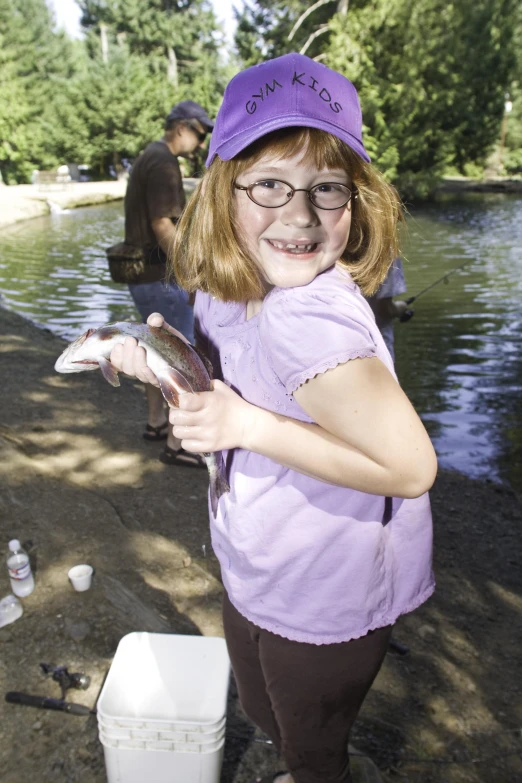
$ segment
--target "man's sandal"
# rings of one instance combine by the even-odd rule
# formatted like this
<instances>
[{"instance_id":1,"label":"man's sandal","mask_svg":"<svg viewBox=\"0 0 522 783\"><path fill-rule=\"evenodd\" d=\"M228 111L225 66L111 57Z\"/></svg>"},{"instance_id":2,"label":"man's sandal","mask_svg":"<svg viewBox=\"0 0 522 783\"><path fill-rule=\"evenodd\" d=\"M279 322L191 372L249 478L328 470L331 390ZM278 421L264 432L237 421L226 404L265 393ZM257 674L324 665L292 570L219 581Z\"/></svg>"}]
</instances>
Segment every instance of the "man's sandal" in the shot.
<instances>
[{"instance_id":1,"label":"man's sandal","mask_svg":"<svg viewBox=\"0 0 522 783\"><path fill-rule=\"evenodd\" d=\"M143 433L143 439L150 441L162 441L168 438L168 428L169 424L168 420L161 425L156 427L149 424L147 424L144 432Z\"/></svg>"},{"instance_id":2,"label":"man's sandal","mask_svg":"<svg viewBox=\"0 0 522 783\"><path fill-rule=\"evenodd\" d=\"M166 465L179 465L197 468L206 468L206 464L204 458L198 453L189 452L182 448L175 450L166 445L164 449L159 456L159 460Z\"/></svg>"}]
</instances>

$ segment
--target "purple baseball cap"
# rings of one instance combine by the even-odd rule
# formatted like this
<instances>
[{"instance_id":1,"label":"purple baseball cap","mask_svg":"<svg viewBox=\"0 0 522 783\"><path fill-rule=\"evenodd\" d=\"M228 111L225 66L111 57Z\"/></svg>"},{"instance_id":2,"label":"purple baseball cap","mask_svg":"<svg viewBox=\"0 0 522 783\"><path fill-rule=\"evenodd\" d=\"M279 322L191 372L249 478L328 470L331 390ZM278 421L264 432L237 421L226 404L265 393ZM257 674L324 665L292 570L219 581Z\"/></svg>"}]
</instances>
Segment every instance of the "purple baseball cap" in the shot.
<instances>
[{"instance_id":1,"label":"purple baseball cap","mask_svg":"<svg viewBox=\"0 0 522 783\"><path fill-rule=\"evenodd\" d=\"M216 155L228 161L252 143L271 131L283 128L301 126L317 128L337 136L366 161L370 161L362 140L362 115L356 88L346 77L322 64L298 53L291 53L251 67L237 74L227 85L211 138L206 164L208 167Z\"/></svg>"}]
</instances>

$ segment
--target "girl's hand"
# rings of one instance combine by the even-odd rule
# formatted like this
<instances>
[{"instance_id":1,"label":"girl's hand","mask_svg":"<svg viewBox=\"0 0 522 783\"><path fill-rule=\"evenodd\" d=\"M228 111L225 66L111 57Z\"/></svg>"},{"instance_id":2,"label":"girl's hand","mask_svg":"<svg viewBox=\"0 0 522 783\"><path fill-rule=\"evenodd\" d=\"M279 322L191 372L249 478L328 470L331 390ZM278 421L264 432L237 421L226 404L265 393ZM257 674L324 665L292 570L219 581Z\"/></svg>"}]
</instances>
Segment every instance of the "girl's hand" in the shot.
<instances>
[{"instance_id":1,"label":"girl's hand","mask_svg":"<svg viewBox=\"0 0 522 783\"><path fill-rule=\"evenodd\" d=\"M112 351L109 358L111 363L119 371L131 377L136 377L144 383L149 383L155 386L159 386L158 380L152 371L148 366L146 360L146 352L143 347L139 347L136 339L132 337L127 337L123 344L118 344ZM158 313L152 313L147 320L147 325L166 329L166 330L176 335L184 341L188 342L184 336L173 327L166 323L162 315Z\"/></svg>"},{"instance_id":2,"label":"girl's hand","mask_svg":"<svg viewBox=\"0 0 522 783\"><path fill-rule=\"evenodd\" d=\"M111 352L109 358L112 365L120 372L132 377L136 377L143 382L159 387L159 383L156 377L152 371L148 366L146 360L146 352L144 348L139 346L137 340L133 337L126 337L124 343L116 345Z\"/></svg>"},{"instance_id":3,"label":"girl's hand","mask_svg":"<svg viewBox=\"0 0 522 783\"><path fill-rule=\"evenodd\" d=\"M244 447L246 435L253 424L257 408L244 400L223 382L214 379L213 391L181 394L179 398L179 408L169 410L169 420L173 427L173 435L182 440L182 447L188 451L202 453Z\"/></svg>"}]
</instances>

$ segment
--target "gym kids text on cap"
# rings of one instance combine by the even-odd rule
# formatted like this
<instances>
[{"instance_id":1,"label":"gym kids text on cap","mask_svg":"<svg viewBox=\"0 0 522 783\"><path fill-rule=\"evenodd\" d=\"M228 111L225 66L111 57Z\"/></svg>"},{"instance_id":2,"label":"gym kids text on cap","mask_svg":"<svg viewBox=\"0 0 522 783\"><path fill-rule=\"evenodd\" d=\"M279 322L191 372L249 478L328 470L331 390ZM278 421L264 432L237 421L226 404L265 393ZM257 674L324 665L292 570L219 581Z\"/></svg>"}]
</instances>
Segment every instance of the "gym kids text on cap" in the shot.
<instances>
[{"instance_id":1,"label":"gym kids text on cap","mask_svg":"<svg viewBox=\"0 0 522 783\"><path fill-rule=\"evenodd\" d=\"M337 136L366 161L371 161L362 141L362 115L356 88L346 77L322 64L298 53L291 53L245 69L235 76L226 88L222 105L218 113L211 138L207 163L208 167L216 155L228 161L252 143L271 131L283 128L301 126L317 128Z\"/></svg>"}]
</instances>

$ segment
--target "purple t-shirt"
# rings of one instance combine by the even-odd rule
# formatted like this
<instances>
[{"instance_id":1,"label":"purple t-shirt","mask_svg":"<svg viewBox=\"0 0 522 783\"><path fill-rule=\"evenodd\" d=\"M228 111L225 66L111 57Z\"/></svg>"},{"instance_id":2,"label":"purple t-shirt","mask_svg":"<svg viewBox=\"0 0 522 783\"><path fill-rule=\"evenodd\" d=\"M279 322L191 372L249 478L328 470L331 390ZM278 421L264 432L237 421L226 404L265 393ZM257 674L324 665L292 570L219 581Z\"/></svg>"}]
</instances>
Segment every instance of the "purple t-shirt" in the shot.
<instances>
[{"instance_id":1,"label":"purple t-shirt","mask_svg":"<svg viewBox=\"0 0 522 783\"><path fill-rule=\"evenodd\" d=\"M236 448L224 454L230 481L230 492L221 497L216 520L210 514L212 545L221 565L224 587L237 610L256 625L292 640L316 644L337 643L362 636L370 630L393 623L400 614L411 611L427 599L435 587L431 566L432 530L428 493L416 499L387 498L333 485L309 477L253 452ZM196 331L215 368L217 377L222 379L250 403L301 421L312 421L291 394L306 380L351 359L378 356L394 375L393 365L370 308L354 282L344 270L333 266L306 286L285 289L275 288L266 296L260 313L246 321L245 304L227 303L198 292L195 305ZM351 390L345 390L348 404Z\"/></svg>"}]
</instances>

